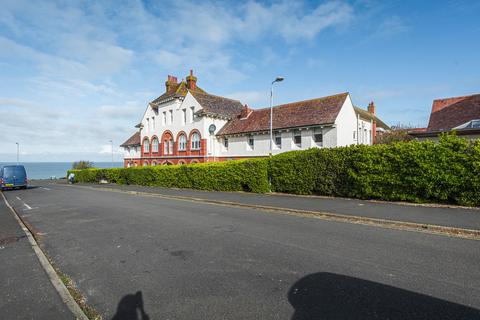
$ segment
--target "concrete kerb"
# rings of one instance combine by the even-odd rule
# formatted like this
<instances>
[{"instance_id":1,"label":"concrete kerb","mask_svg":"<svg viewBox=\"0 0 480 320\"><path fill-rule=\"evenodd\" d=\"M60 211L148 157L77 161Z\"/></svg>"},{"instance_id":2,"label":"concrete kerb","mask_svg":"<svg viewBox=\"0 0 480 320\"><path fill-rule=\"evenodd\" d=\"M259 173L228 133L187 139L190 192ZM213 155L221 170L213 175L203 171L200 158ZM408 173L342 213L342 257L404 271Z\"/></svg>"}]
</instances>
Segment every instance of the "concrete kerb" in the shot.
<instances>
[{"instance_id":1,"label":"concrete kerb","mask_svg":"<svg viewBox=\"0 0 480 320\"><path fill-rule=\"evenodd\" d=\"M77 320L89 320L82 310L78 305L70 294L68 290L59 277L56 272L54 268L44 253L40 248L33 235L30 231L25 224L22 219L15 210L9 203L4 194L0 190L0 194L1 194L6 205L10 210L12 214L15 218L26 235L30 244L34 251L49 279L52 284L58 293L63 302L69 309Z\"/></svg>"},{"instance_id":2,"label":"concrete kerb","mask_svg":"<svg viewBox=\"0 0 480 320\"><path fill-rule=\"evenodd\" d=\"M215 200L202 198L161 194L137 191L121 190L113 188L104 187L98 188L88 186L68 185L74 187L95 190L124 193L128 194L177 200L193 202L199 202L216 205L254 209L265 211L298 216L315 218L334 221L365 225L392 229L415 232L419 232L461 238L475 240L480 240L480 230L476 230L436 225L392 220L340 214L327 212L305 210L250 204L219 200Z\"/></svg>"}]
</instances>

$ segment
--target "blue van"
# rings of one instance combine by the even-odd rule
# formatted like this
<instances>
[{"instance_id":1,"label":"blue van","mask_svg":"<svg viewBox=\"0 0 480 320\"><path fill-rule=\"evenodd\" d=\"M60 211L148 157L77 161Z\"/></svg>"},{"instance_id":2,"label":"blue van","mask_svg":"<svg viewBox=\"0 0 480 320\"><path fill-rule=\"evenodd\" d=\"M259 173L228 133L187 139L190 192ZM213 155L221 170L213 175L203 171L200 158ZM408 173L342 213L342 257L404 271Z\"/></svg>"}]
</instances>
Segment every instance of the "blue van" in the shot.
<instances>
[{"instance_id":1,"label":"blue van","mask_svg":"<svg viewBox=\"0 0 480 320\"><path fill-rule=\"evenodd\" d=\"M28 182L26 171L23 165L9 165L0 167L0 189L3 190L9 188L21 188L26 189Z\"/></svg>"}]
</instances>

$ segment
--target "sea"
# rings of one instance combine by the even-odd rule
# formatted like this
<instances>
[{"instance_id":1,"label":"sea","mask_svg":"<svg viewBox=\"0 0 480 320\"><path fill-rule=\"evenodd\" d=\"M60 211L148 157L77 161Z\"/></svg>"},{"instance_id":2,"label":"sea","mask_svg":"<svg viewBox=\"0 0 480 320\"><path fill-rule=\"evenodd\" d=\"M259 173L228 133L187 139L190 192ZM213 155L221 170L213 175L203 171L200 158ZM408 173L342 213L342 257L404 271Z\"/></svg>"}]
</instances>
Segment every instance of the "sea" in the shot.
<instances>
[{"instance_id":1,"label":"sea","mask_svg":"<svg viewBox=\"0 0 480 320\"><path fill-rule=\"evenodd\" d=\"M24 166L27 172L28 179L54 179L65 178L67 174L67 170L71 169L73 162L22 162L18 163ZM112 167L119 168L123 167L123 162L93 162L95 168L110 168ZM17 162L0 162L0 167L6 165L15 165Z\"/></svg>"}]
</instances>

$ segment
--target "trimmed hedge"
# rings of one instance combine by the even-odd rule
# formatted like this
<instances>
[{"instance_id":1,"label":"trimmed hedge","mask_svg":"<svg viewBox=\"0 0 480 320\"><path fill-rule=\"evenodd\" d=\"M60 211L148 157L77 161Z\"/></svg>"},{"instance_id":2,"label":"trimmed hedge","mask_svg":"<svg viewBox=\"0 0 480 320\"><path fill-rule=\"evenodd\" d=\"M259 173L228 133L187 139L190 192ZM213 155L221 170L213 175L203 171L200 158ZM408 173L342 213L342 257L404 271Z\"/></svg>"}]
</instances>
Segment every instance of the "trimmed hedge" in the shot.
<instances>
[{"instance_id":1,"label":"trimmed hedge","mask_svg":"<svg viewBox=\"0 0 480 320\"><path fill-rule=\"evenodd\" d=\"M260 193L269 191L268 176L268 163L263 159L256 159L252 160L246 160L211 163L184 165L141 167L106 169L71 170L67 173L74 172L76 182L84 182L97 183L104 179L111 183L167 187L184 188L223 191L243 191Z\"/></svg>"},{"instance_id":2,"label":"trimmed hedge","mask_svg":"<svg viewBox=\"0 0 480 320\"><path fill-rule=\"evenodd\" d=\"M427 141L398 142L389 145L355 146L286 152L269 158L188 165L103 169L69 170L75 173L75 181L80 182L98 182L103 179L112 183L225 191L267 192L272 191L297 194L312 194L370 199L397 200L419 202L439 202L473 206L480 206L480 140L473 142L450 135L443 135L438 143Z\"/></svg>"},{"instance_id":3,"label":"trimmed hedge","mask_svg":"<svg viewBox=\"0 0 480 320\"><path fill-rule=\"evenodd\" d=\"M480 140L473 142L450 135L443 135L438 143L431 141L420 142L416 141L394 143L390 145L354 146L339 148L287 152L271 158L269 169L273 191L300 194L315 194L370 199L395 200L418 202L439 202L473 206L480 206Z\"/></svg>"}]
</instances>

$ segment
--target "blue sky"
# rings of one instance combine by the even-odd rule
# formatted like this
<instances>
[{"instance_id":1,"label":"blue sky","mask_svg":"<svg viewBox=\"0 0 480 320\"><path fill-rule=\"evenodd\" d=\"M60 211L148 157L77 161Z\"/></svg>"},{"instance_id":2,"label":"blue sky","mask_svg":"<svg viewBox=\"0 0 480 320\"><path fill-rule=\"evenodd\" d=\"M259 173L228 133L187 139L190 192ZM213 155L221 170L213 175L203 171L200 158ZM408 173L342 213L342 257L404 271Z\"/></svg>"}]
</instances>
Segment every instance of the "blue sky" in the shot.
<instances>
[{"instance_id":1,"label":"blue sky","mask_svg":"<svg viewBox=\"0 0 480 320\"><path fill-rule=\"evenodd\" d=\"M191 68L198 78L198 85L212 93L236 98L255 108L267 106L269 82L280 74L286 79L276 87L276 104L350 91L354 104L364 107L372 100L376 102L378 115L389 124L427 125L432 99L480 92L480 1L384 1L368 0L346 1L282 1L278 2L242 1L101 1L43 1L3 0L0 13L0 121L2 128L0 143L0 161L11 161L15 158L16 142L20 142L22 160L29 161L109 160L109 139L118 145L132 134L148 102L161 94L168 73L183 79ZM122 156L116 151L116 160Z\"/></svg>"}]
</instances>

